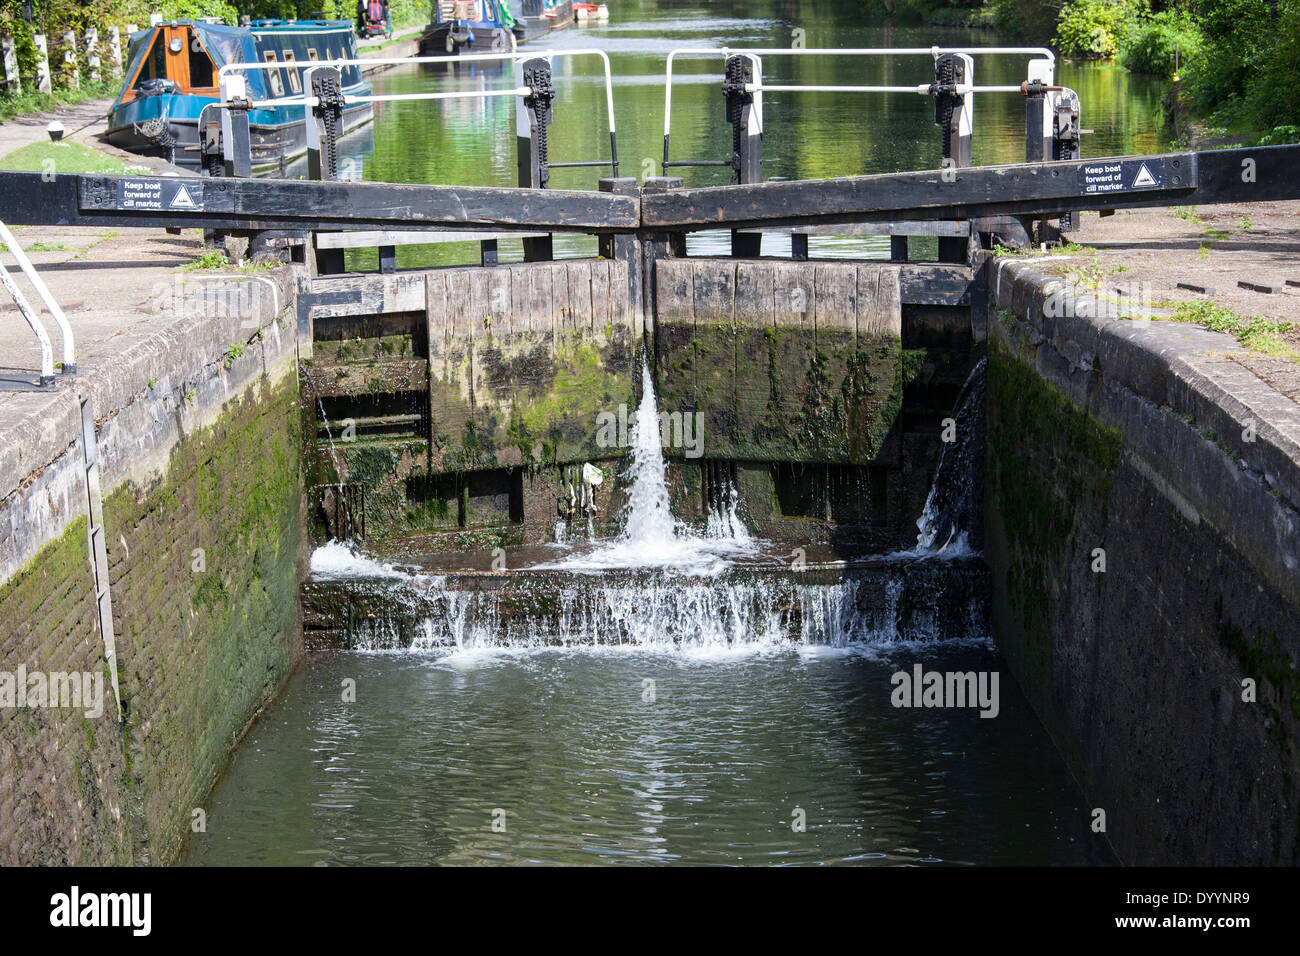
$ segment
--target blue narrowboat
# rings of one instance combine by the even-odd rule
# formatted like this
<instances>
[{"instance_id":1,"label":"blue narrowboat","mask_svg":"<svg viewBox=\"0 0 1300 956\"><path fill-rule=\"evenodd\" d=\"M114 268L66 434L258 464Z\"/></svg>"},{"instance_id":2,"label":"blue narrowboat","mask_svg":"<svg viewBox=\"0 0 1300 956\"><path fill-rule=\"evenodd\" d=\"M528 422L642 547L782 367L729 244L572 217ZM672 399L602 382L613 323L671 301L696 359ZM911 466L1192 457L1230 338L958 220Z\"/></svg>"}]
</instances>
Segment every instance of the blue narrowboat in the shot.
<instances>
[{"instance_id":1,"label":"blue narrowboat","mask_svg":"<svg viewBox=\"0 0 1300 956\"><path fill-rule=\"evenodd\" d=\"M107 139L127 151L163 157L183 168L201 169L199 118L205 106L219 102L219 67L234 63L285 63L285 68L246 71L248 95L255 101L302 95L303 65L312 61L357 58L355 25L349 21L255 21L246 27L233 27L192 20L177 20L131 34L124 85L108 116ZM284 163L306 151L304 107L297 105L280 105L254 109L249 114L254 173L283 168ZM372 87L362 79L358 66L348 66L341 71L344 93L368 96ZM371 103L349 104L344 111L344 132L370 121L374 112Z\"/></svg>"}]
</instances>

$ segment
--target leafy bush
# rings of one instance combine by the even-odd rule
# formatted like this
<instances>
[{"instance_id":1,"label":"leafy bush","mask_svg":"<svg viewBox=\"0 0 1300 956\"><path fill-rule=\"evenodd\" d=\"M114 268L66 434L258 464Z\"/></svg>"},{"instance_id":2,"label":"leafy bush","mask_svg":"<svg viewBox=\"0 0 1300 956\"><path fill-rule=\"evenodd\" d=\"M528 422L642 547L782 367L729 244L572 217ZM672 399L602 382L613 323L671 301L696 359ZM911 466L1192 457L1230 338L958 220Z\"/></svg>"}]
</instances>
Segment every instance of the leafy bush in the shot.
<instances>
[{"instance_id":1,"label":"leafy bush","mask_svg":"<svg viewBox=\"0 0 1300 956\"><path fill-rule=\"evenodd\" d=\"M1167 11L1134 25L1125 35L1121 46L1120 61L1129 71L1169 78L1173 78L1189 60L1193 60L1200 55L1202 38L1199 30L1189 16L1181 12Z\"/></svg>"},{"instance_id":2,"label":"leafy bush","mask_svg":"<svg viewBox=\"0 0 1300 956\"><path fill-rule=\"evenodd\" d=\"M988 0L994 29L1002 36L1012 40L1022 40L1037 43L1047 42L1054 31L1060 4L1051 0Z\"/></svg>"},{"instance_id":3,"label":"leafy bush","mask_svg":"<svg viewBox=\"0 0 1300 956\"><path fill-rule=\"evenodd\" d=\"M1300 143L1300 126L1292 125L1281 125L1275 127L1259 139L1257 145L1280 145Z\"/></svg>"},{"instance_id":4,"label":"leafy bush","mask_svg":"<svg viewBox=\"0 0 1300 956\"><path fill-rule=\"evenodd\" d=\"M1062 8L1057 23L1056 42L1062 55L1098 59L1106 59L1114 56L1119 50L1125 33L1150 11L1147 0L1071 0Z\"/></svg>"},{"instance_id":5,"label":"leafy bush","mask_svg":"<svg viewBox=\"0 0 1300 956\"><path fill-rule=\"evenodd\" d=\"M1264 0L1198 0L1198 23L1203 39L1200 55L1186 62L1183 72L1189 105L1197 112L1230 129L1270 133L1273 142L1285 141L1288 127L1300 126L1300 85L1295 81L1300 62L1300 0L1278 0L1275 13Z\"/></svg>"}]
</instances>

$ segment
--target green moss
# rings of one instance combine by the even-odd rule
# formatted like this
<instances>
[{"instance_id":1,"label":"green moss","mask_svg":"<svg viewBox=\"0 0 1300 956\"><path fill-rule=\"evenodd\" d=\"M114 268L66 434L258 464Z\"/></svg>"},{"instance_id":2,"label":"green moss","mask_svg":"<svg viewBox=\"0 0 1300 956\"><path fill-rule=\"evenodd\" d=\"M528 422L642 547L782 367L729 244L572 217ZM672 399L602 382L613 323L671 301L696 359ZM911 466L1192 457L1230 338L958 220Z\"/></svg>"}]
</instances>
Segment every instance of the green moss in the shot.
<instances>
[{"instance_id":1,"label":"green moss","mask_svg":"<svg viewBox=\"0 0 1300 956\"><path fill-rule=\"evenodd\" d=\"M230 402L216 422L183 438L173 450L161 478L147 489L123 484L104 498L104 519L111 559L123 540L129 560L113 586L124 724L71 719L62 732L87 757L75 766L79 799L83 799L81 863L138 863L143 852L163 864L175 858L187 829L188 808L201 805L240 732L286 678L299 634L296 597L301 521L296 383L289 377L273 388L264 383ZM99 644L87 565L85 520L79 518L0 588L0 605L9 617L28 606L32 627L54 611L39 612L33 592L83 610L72 628L93 649ZM111 781L122 811L119 819L101 811L112 794L101 792L101 780ZM196 546L205 549L207 572L193 573L191 552ZM107 664L101 660L106 690L111 686ZM49 662L49 669L68 669L66 662ZM56 785L72 788L71 778Z\"/></svg>"},{"instance_id":2,"label":"green moss","mask_svg":"<svg viewBox=\"0 0 1300 956\"><path fill-rule=\"evenodd\" d=\"M1055 569L1065 564L1078 514L1099 513L1104 527L1108 498L1123 446L1118 430L1100 423L1043 379L1027 362L1015 356L995 335L990 337L988 364L988 479L1008 541L1010 560L1007 587L1013 603L1021 608L1026 634L1049 633L1051 583Z\"/></svg>"},{"instance_id":3,"label":"green moss","mask_svg":"<svg viewBox=\"0 0 1300 956\"><path fill-rule=\"evenodd\" d=\"M1275 628L1266 635L1247 636L1240 625L1225 620L1223 596L1218 594L1215 601L1215 612L1218 623L1219 642L1235 656L1246 675L1269 686L1278 700L1288 707L1294 717L1300 718L1300 682L1289 657L1279 645ZM1282 721L1275 719L1275 729L1282 732ZM1261 698L1260 703L1268 703Z\"/></svg>"}]
</instances>

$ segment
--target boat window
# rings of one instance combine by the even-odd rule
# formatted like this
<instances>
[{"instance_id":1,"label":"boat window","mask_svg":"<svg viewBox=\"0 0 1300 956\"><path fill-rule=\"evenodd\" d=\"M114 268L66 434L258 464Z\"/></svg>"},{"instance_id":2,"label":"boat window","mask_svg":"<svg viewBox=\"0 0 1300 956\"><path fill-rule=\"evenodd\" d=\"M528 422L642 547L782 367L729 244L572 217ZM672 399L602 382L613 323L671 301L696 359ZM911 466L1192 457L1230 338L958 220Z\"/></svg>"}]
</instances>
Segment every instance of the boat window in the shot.
<instances>
[{"instance_id":1,"label":"boat window","mask_svg":"<svg viewBox=\"0 0 1300 956\"><path fill-rule=\"evenodd\" d=\"M210 87L215 86L215 71L213 62L207 53L198 37L192 36L189 48L189 75L191 88Z\"/></svg>"},{"instance_id":2,"label":"boat window","mask_svg":"<svg viewBox=\"0 0 1300 956\"><path fill-rule=\"evenodd\" d=\"M159 31L155 36L148 54L141 67L133 88L138 88L146 81L166 77L166 44L163 32Z\"/></svg>"},{"instance_id":3,"label":"boat window","mask_svg":"<svg viewBox=\"0 0 1300 956\"><path fill-rule=\"evenodd\" d=\"M307 53L309 60L315 61L318 60L317 50L313 47L307 48Z\"/></svg>"},{"instance_id":4,"label":"boat window","mask_svg":"<svg viewBox=\"0 0 1300 956\"><path fill-rule=\"evenodd\" d=\"M278 70L267 70L268 81L273 97L280 97L284 95L284 88L282 79ZM274 51L266 51L264 54L264 61L270 63L277 62L277 57Z\"/></svg>"},{"instance_id":5,"label":"boat window","mask_svg":"<svg viewBox=\"0 0 1300 956\"><path fill-rule=\"evenodd\" d=\"M302 92L301 77L299 70L295 67L291 67L286 71L288 77L289 85L291 92L297 94ZM296 56L293 50L285 50L283 56L285 61L291 63L296 62Z\"/></svg>"}]
</instances>

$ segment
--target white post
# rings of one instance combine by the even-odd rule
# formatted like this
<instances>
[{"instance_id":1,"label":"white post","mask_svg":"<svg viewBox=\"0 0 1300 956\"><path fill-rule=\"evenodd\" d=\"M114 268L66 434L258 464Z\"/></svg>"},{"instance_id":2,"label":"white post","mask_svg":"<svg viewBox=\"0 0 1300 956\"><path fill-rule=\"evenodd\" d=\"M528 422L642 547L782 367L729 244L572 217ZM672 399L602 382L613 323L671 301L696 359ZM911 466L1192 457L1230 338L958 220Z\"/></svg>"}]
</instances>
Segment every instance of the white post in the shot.
<instances>
[{"instance_id":1,"label":"white post","mask_svg":"<svg viewBox=\"0 0 1300 956\"><path fill-rule=\"evenodd\" d=\"M21 93L21 85L16 54L15 41L11 36L6 36L0 41L3 51L3 56L6 86L8 93L12 95L17 95Z\"/></svg>"},{"instance_id":2,"label":"white post","mask_svg":"<svg viewBox=\"0 0 1300 956\"><path fill-rule=\"evenodd\" d=\"M89 76L92 83L99 83L101 79L100 67L101 63L98 51L98 30L90 27L86 32L84 38L84 46Z\"/></svg>"},{"instance_id":3,"label":"white post","mask_svg":"<svg viewBox=\"0 0 1300 956\"><path fill-rule=\"evenodd\" d=\"M139 31L138 25L134 23L128 23L127 27L128 37L132 34Z\"/></svg>"},{"instance_id":4,"label":"white post","mask_svg":"<svg viewBox=\"0 0 1300 956\"><path fill-rule=\"evenodd\" d=\"M965 158L966 162L973 162L973 154L971 146L973 131L973 110L975 98L975 94L968 92L963 99L958 121L958 136L962 150L958 154ZM965 84L973 86L975 82L973 57L967 54L958 54L965 68Z\"/></svg>"},{"instance_id":5,"label":"white post","mask_svg":"<svg viewBox=\"0 0 1300 956\"><path fill-rule=\"evenodd\" d=\"M35 34L33 38L37 56L36 71L37 69L36 86L38 92L48 94L52 92L51 78L49 65L47 40L44 34Z\"/></svg>"},{"instance_id":6,"label":"white post","mask_svg":"<svg viewBox=\"0 0 1300 956\"><path fill-rule=\"evenodd\" d=\"M120 31L117 26L111 26L108 31L108 48L111 73L115 77L121 76L123 72L122 53Z\"/></svg>"},{"instance_id":7,"label":"white post","mask_svg":"<svg viewBox=\"0 0 1300 956\"><path fill-rule=\"evenodd\" d=\"M80 80L76 54L77 46L75 34L72 30L66 30L62 37L63 55L63 66L62 70L64 82L73 90L80 90Z\"/></svg>"},{"instance_id":8,"label":"white post","mask_svg":"<svg viewBox=\"0 0 1300 956\"><path fill-rule=\"evenodd\" d=\"M149 23L151 27L156 26L162 23L163 18L161 13L150 13Z\"/></svg>"}]
</instances>

